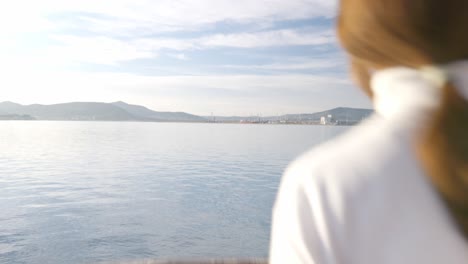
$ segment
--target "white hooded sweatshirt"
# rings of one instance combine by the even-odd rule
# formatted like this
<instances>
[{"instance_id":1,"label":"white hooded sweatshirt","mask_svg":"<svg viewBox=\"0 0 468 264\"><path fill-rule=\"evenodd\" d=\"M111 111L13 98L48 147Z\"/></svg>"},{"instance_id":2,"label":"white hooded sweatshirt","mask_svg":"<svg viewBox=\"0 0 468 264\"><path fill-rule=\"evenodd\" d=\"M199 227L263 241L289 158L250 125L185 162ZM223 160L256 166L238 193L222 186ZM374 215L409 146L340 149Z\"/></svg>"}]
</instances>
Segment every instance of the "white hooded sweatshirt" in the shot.
<instances>
[{"instance_id":1,"label":"white hooded sweatshirt","mask_svg":"<svg viewBox=\"0 0 468 264\"><path fill-rule=\"evenodd\" d=\"M392 68L374 73L371 83L374 94L376 114L368 120L343 135L308 152L291 164L284 174L273 213L272 235L270 249L270 264L290 264L303 263L328 264L468 264L468 244L441 201L415 154L413 144L421 128L439 105L442 97L442 88L446 77L457 86L458 92L468 100L468 62L461 62L442 67L423 70L404 68Z\"/></svg>"}]
</instances>

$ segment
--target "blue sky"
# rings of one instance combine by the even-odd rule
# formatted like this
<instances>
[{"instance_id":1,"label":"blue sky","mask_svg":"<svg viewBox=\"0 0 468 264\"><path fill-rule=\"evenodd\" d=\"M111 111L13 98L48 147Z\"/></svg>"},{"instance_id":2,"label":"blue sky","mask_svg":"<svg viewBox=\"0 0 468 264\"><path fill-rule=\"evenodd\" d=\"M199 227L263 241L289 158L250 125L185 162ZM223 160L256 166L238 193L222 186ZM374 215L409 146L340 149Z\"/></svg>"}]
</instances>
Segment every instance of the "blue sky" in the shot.
<instances>
[{"instance_id":1,"label":"blue sky","mask_svg":"<svg viewBox=\"0 0 468 264\"><path fill-rule=\"evenodd\" d=\"M121 100L131 103L144 105L158 111L184 111L201 115L242 115L257 114L264 115L313 112L339 106L370 107L369 101L351 82L347 72L346 55L339 49L334 30L337 1L329 0L155 0L151 1L119 0L108 1L83 0L79 1L55 0L31 1L20 0L0 4L0 75L0 101L7 100L25 104L38 103L46 104L76 101L90 101L109 102Z\"/></svg>"}]
</instances>

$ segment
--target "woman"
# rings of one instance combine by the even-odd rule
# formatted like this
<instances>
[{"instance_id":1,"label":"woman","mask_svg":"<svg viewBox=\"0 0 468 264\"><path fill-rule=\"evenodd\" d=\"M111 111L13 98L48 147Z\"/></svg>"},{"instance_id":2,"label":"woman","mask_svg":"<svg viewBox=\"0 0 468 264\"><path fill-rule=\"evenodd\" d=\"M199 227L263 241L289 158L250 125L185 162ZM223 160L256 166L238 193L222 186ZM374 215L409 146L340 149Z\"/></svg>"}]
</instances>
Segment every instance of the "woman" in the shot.
<instances>
[{"instance_id":1,"label":"woman","mask_svg":"<svg viewBox=\"0 0 468 264\"><path fill-rule=\"evenodd\" d=\"M468 4L467 0L342 0L338 24L338 31L342 44L349 54L354 75L375 105L376 115L344 135L305 154L291 165L284 175L274 210L270 258L271 264L300 263L381 263L452 263L457 264L468 263Z\"/></svg>"}]
</instances>

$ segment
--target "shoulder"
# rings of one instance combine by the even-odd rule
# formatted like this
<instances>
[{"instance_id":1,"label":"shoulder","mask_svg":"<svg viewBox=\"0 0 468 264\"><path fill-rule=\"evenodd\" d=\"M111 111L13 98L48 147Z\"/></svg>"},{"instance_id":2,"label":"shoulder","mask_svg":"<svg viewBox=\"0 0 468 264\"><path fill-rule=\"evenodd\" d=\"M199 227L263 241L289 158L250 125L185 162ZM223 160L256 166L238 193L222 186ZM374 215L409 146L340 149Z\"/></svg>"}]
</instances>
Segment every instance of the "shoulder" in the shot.
<instances>
[{"instance_id":1,"label":"shoulder","mask_svg":"<svg viewBox=\"0 0 468 264\"><path fill-rule=\"evenodd\" d=\"M375 179L376 175L382 175L377 172L384 170L386 166L391 166L391 163L407 154L405 136L405 132L375 115L374 116L358 126L352 128L340 136L311 149L292 162L285 171L283 178L283 183L302 184L310 183L320 184L324 184L337 187L343 185L353 185Z\"/></svg>"},{"instance_id":2,"label":"shoulder","mask_svg":"<svg viewBox=\"0 0 468 264\"><path fill-rule=\"evenodd\" d=\"M455 256L465 256L465 251L460 249L464 242L459 243L458 235L441 203L416 159L411 143L412 131L404 124L395 124L379 118L372 118L358 127L354 127L344 134L307 152L291 163L284 174L273 212L271 252L272 263L374 263L391 252L396 259L418 259L417 263L438 263L442 252L448 248L453 249ZM422 244L432 248L431 254L414 254L406 250ZM451 247L442 246L451 242ZM407 252L406 256L397 252ZM402 261L389 261L395 264Z\"/></svg>"},{"instance_id":3,"label":"shoulder","mask_svg":"<svg viewBox=\"0 0 468 264\"><path fill-rule=\"evenodd\" d=\"M298 199L316 214L337 228L351 229L349 219L364 222L366 217L373 216L386 215L385 210L393 206L400 204L402 199L409 199L413 189L420 185L420 169L415 160L408 137L408 131L376 116L356 127L352 128L337 138L316 147L307 152L294 161L286 170L283 176L275 205L275 210L282 211ZM398 189L398 199L394 194Z\"/></svg>"},{"instance_id":4,"label":"shoulder","mask_svg":"<svg viewBox=\"0 0 468 264\"><path fill-rule=\"evenodd\" d=\"M373 211L374 205L366 205L366 201L373 201L377 199L368 199L371 188L375 181L371 176L376 166L369 163L371 159L375 159L380 152L386 152L379 144L393 137L392 133L378 117L374 117L359 126L352 128L339 137L312 149L298 158L288 167L283 176L273 212L272 242L271 249L273 263L280 263L289 258L301 259L293 263L338 263L339 254L346 254L349 250L350 246L346 237L357 228L356 222L364 222L356 218L365 217L360 211L365 210Z\"/></svg>"},{"instance_id":5,"label":"shoulder","mask_svg":"<svg viewBox=\"0 0 468 264\"><path fill-rule=\"evenodd\" d=\"M336 263L341 254L346 254L350 252L349 237L359 237L363 233L370 233L378 228L378 221L369 222L369 219L379 219L387 216L391 210L385 210L392 201L392 181L400 185L402 181L380 172L388 170L395 158L401 159L401 132L378 117L373 117L357 127L351 128L348 132L307 152L294 161L284 173L273 212L272 246L273 259L283 256L299 256L303 259L309 259L314 261L300 261L296 263ZM281 253L276 254L275 251L281 252L286 248L290 247L289 254Z\"/></svg>"}]
</instances>

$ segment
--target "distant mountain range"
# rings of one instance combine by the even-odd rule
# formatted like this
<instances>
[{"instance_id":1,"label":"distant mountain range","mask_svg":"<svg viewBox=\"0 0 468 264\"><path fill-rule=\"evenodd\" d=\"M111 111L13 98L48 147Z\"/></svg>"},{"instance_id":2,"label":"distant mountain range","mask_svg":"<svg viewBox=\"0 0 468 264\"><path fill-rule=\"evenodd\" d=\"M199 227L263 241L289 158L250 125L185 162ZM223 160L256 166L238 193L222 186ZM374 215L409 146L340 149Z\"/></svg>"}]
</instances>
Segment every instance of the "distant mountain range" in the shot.
<instances>
[{"instance_id":1,"label":"distant mountain range","mask_svg":"<svg viewBox=\"0 0 468 264\"><path fill-rule=\"evenodd\" d=\"M208 120L202 117L182 112L160 112L154 111L142 106L129 104L122 102L106 103L84 102L65 103L61 104L45 105L36 104L30 105L23 105L11 102L2 102L0 105L0 118L14 115L28 117L38 120L79 120L84 121L88 120L111 121L146 121L161 122L165 121L178 122L203 122Z\"/></svg>"},{"instance_id":2,"label":"distant mountain range","mask_svg":"<svg viewBox=\"0 0 468 264\"><path fill-rule=\"evenodd\" d=\"M320 122L321 118L331 116L335 123L353 124L358 122L372 114L374 110L341 107L321 112L306 114L291 114L279 116L257 117L259 116L234 116L230 117L220 116L198 116L183 112L162 112L154 111L143 106L130 104L121 101L110 103L88 102L78 102L48 105L32 104L34 105L23 105L11 102L0 102L0 120L68 120L87 121L91 120L102 121L136 121L159 122L229 122L233 123L240 122L277 123L316 123Z\"/></svg>"}]
</instances>

